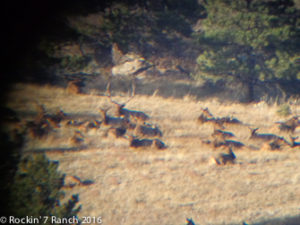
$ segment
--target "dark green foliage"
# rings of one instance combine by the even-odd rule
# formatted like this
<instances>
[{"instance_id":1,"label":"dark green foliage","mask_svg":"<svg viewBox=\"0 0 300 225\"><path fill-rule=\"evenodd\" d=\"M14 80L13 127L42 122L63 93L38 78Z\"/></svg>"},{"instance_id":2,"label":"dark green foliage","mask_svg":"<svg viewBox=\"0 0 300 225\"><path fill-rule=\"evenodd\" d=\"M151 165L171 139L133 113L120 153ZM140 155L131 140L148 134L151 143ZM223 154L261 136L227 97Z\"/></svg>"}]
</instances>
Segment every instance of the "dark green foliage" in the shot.
<instances>
[{"instance_id":1,"label":"dark green foliage","mask_svg":"<svg viewBox=\"0 0 300 225\"><path fill-rule=\"evenodd\" d=\"M1 175L0 184L0 191L1 195L0 202L2 206L6 206L9 201L10 186L11 186L13 179L15 173L17 169L17 165L19 161L20 155L20 147L23 143L23 135L16 132L16 136L13 140L6 132L1 131L0 134L0 145L1 149L0 154L0 177ZM2 211L2 215L6 215L7 216L9 215L7 211L7 209L6 209Z\"/></svg>"},{"instance_id":2,"label":"dark green foliage","mask_svg":"<svg viewBox=\"0 0 300 225\"><path fill-rule=\"evenodd\" d=\"M136 49L140 50L147 47L161 44L175 32L180 35L187 36L191 35L191 21L195 22L201 15L203 8L198 4L196 0L181 1L177 0L170 0L166 1L162 0L156 1L118 1L116 0L108 2L99 14L101 18L97 26L79 21L73 24L73 28L89 40L94 40L102 46L106 47L110 47L112 43L117 43L121 48L125 52L129 51L132 46Z\"/></svg>"},{"instance_id":3,"label":"dark green foliage","mask_svg":"<svg viewBox=\"0 0 300 225\"><path fill-rule=\"evenodd\" d=\"M78 201L78 196L73 196L66 204L62 205L60 204L60 200L65 194L60 190L63 184L64 175L57 171L58 163L53 161L49 161L45 155L39 154L41 155L29 156L23 159L20 163L11 188L10 205L10 213L16 217L24 217L29 215L34 217L45 216L56 216L62 218L68 218L76 215L79 211L80 207L75 208L75 206Z\"/></svg>"},{"instance_id":4,"label":"dark green foliage","mask_svg":"<svg viewBox=\"0 0 300 225\"><path fill-rule=\"evenodd\" d=\"M288 104L284 104L280 106L279 107L277 111L277 115L284 117L286 117L290 115L291 114L291 110Z\"/></svg>"},{"instance_id":5,"label":"dark green foliage","mask_svg":"<svg viewBox=\"0 0 300 225\"><path fill-rule=\"evenodd\" d=\"M195 35L198 42L204 50L199 56L197 60L198 66L198 72L195 77L214 77L213 79L237 80L249 86L249 101L253 100L253 87L257 81L295 80L300 79L300 75L299 53L300 48L299 43L300 32L299 28L300 22L300 16L299 12L293 5L293 1L282 1L278 0L268 1L251 1L241 0L237 1L217 0L206 1L205 7L209 16L201 22L201 32Z\"/></svg>"},{"instance_id":6,"label":"dark green foliage","mask_svg":"<svg viewBox=\"0 0 300 225\"><path fill-rule=\"evenodd\" d=\"M61 59L61 63L60 64L61 68L63 68L66 72L70 71L71 72L75 72L79 70L85 68L83 67L87 66L89 59L88 57L79 55L76 55L72 56L66 56Z\"/></svg>"}]
</instances>

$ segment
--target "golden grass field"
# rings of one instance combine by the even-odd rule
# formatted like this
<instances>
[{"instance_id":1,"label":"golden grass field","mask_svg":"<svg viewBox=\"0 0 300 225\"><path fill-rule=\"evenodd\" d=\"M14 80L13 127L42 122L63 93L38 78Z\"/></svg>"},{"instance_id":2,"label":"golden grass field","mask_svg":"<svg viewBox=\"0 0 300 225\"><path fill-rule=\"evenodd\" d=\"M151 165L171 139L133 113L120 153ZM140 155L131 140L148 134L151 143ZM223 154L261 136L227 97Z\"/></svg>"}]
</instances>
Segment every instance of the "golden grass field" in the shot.
<instances>
[{"instance_id":1,"label":"golden grass field","mask_svg":"<svg viewBox=\"0 0 300 225\"><path fill-rule=\"evenodd\" d=\"M273 133L283 136L287 136L276 128L275 122L286 119L277 115L278 106L269 106L262 102L254 104L242 104L223 102L213 99L198 101L188 95L184 99L164 98L157 96L136 96L127 103L126 108L142 111L150 116L150 123L158 125L163 133L162 139L168 148L160 151L155 149L133 150L129 148L127 139L104 136L101 129L83 132L85 137L82 149L67 151L72 145L71 138L75 129L62 125L43 139L28 139L23 151L32 154L45 150L48 157L53 160L58 160L60 171L70 176L76 176L83 180L91 180L95 183L86 186L80 185L64 189L67 197L78 192L82 209L79 214L79 218L86 216L102 217L102 224L113 225L178 225L185 224L185 217L192 218L198 224L204 225L215 224L241 224L245 221L250 224L274 218L300 215L300 148L285 147L276 151L261 150L262 142L249 140L250 133L248 127L259 127L259 133ZM99 95L71 94L64 89L55 87L17 84L10 94L8 106L16 111L24 120L32 118L36 112L36 102L43 104L49 113L61 109L67 114L73 114L79 121L82 117L89 118L100 117L99 108L112 105L107 98ZM197 118L206 106L216 117L233 116L242 121L243 125L230 126L225 129L235 134L234 140L244 143L245 147L241 149L234 149L237 159L234 165L217 166L210 162L211 157L223 151L204 144L201 141L209 139L213 129L209 124L198 125ZM292 112L299 115L300 105L290 105ZM129 97L113 96L116 102L125 102ZM293 135L300 136L299 127ZM58 149L66 149L66 151L54 151ZM113 114L112 108L107 113Z\"/></svg>"}]
</instances>

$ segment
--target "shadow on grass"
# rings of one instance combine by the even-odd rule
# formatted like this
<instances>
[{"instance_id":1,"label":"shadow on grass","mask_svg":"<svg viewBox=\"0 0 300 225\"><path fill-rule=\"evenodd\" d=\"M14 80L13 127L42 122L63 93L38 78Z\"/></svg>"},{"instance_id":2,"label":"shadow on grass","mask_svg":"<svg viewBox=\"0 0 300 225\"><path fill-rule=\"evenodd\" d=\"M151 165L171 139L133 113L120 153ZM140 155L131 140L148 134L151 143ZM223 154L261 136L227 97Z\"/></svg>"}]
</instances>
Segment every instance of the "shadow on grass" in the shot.
<instances>
[{"instance_id":1,"label":"shadow on grass","mask_svg":"<svg viewBox=\"0 0 300 225\"><path fill-rule=\"evenodd\" d=\"M186 96L189 96L197 100L201 100L209 98L217 98L222 101L247 102L248 97L247 94L247 87L241 83L238 82L228 83L224 81L219 81L215 83L207 81L202 83L187 79L179 80L174 79L171 77L157 77L153 78L136 79L136 94L147 95L151 95L155 94L166 98L170 97L177 98L182 98ZM262 82L257 83L254 88L254 98L257 102L263 99L271 103L277 101L286 101L291 96L299 96L300 93L299 88L300 82L283 82L279 83L275 81L266 83ZM132 82L129 78L113 78L111 81L111 93L130 93ZM92 89L105 93L107 82L108 81L100 77L93 79L87 80L84 85L83 92L88 93Z\"/></svg>"},{"instance_id":2,"label":"shadow on grass","mask_svg":"<svg viewBox=\"0 0 300 225\"><path fill-rule=\"evenodd\" d=\"M228 88L227 88L225 84L221 82L215 84L207 82L201 84L188 80L173 80L170 78L156 78L152 79L148 79L136 80L136 89L134 93L144 95L153 95L153 94L167 98L169 97L178 98L182 98L186 96L190 96L195 98L199 100L211 97L217 97L223 100L227 100L242 101L245 97L240 88L239 87L240 92L234 92ZM117 93L126 93L130 94L132 87L132 80L124 78L120 79L114 78L111 82L111 90L112 94ZM91 89L96 90L100 93L104 93L106 89L107 81L99 77L95 80L87 81L85 86L82 91L87 94Z\"/></svg>"},{"instance_id":3,"label":"shadow on grass","mask_svg":"<svg viewBox=\"0 0 300 225\"><path fill-rule=\"evenodd\" d=\"M253 225L300 225L300 215L295 217L282 218L278 218L270 220L257 223L250 224Z\"/></svg>"}]
</instances>

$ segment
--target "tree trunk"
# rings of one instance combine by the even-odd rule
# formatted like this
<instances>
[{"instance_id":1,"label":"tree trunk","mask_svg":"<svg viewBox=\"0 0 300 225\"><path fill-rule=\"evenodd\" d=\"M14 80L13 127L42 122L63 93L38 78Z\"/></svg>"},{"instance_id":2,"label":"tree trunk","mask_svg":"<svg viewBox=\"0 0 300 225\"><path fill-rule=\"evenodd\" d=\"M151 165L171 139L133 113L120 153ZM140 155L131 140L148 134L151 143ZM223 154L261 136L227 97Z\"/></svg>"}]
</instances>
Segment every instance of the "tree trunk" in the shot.
<instances>
[{"instance_id":1,"label":"tree trunk","mask_svg":"<svg viewBox=\"0 0 300 225\"><path fill-rule=\"evenodd\" d=\"M250 81L244 83L244 85L246 89L245 101L251 103L249 102L253 102L255 98L253 97L255 97L254 94L254 84L252 80L248 80Z\"/></svg>"}]
</instances>

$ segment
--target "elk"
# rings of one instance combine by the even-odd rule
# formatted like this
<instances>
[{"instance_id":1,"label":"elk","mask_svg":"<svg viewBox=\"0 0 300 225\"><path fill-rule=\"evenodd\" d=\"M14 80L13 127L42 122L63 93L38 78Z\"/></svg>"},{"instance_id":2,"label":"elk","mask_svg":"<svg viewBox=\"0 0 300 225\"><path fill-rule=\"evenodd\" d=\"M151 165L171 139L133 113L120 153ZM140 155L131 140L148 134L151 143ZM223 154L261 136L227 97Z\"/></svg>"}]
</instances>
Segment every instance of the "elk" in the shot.
<instances>
[{"instance_id":1,"label":"elk","mask_svg":"<svg viewBox=\"0 0 300 225\"><path fill-rule=\"evenodd\" d=\"M203 109L202 110L202 115L206 118L210 119L214 118L214 117L210 112L207 107Z\"/></svg>"},{"instance_id":2,"label":"elk","mask_svg":"<svg viewBox=\"0 0 300 225\"><path fill-rule=\"evenodd\" d=\"M261 148L260 150L272 150L270 151L276 150L280 150L283 145L288 145L288 143L283 139L275 139L277 140L273 140L270 142L264 143Z\"/></svg>"},{"instance_id":3,"label":"elk","mask_svg":"<svg viewBox=\"0 0 300 225\"><path fill-rule=\"evenodd\" d=\"M50 122L51 123L57 128L61 126L60 125L61 121L67 118L67 115L61 110L60 110L54 115L48 115L48 119Z\"/></svg>"},{"instance_id":4,"label":"elk","mask_svg":"<svg viewBox=\"0 0 300 225\"><path fill-rule=\"evenodd\" d=\"M159 150L165 149L168 147L163 143L165 142L163 142L159 139L154 139L153 142L153 147L157 148L155 149L161 149Z\"/></svg>"},{"instance_id":5,"label":"elk","mask_svg":"<svg viewBox=\"0 0 300 225\"><path fill-rule=\"evenodd\" d=\"M34 138L34 137L41 138L45 136L51 131L55 128L59 127L59 124L62 119L63 115L62 117L61 113L65 114L61 111L56 114L58 115L50 115L46 113L46 110L44 106L37 103L38 109L38 113L35 119L26 123L25 128L26 131L29 132L30 136Z\"/></svg>"},{"instance_id":6,"label":"elk","mask_svg":"<svg viewBox=\"0 0 300 225\"><path fill-rule=\"evenodd\" d=\"M202 124L210 120L214 119L213 115L209 112L208 108L204 108L206 109L202 109L202 114L198 117L198 121L201 125Z\"/></svg>"},{"instance_id":7,"label":"elk","mask_svg":"<svg viewBox=\"0 0 300 225\"><path fill-rule=\"evenodd\" d=\"M242 122L237 119L233 117L220 117L222 118L217 118L217 119L222 125L227 124L241 124Z\"/></svg>"},{"instance_id":8,"label":"elk","mask_svg":"<svg viewBox=\"0 0 300 225\"><path fill-rule=\"evenodd\" d=\"M34 137L41 138L45 136L51 131L53 130L53 128L47 120L43 120L38 122L36 121L30 121L26 123L26 127L25 129L28 133L29 131L30 136L34 138Z\"/></svg>"},{"instance_id":9,"label":"elk","mask_svg":"<svg viewBox=\"0 0 300 225\"><path fill-rule=\"evenodd\" d=\"M75 130L73 137L72 135L71 141L73 144L78 145L82 144L84 141L84 136L81 132L77 130L76 132Z\"/></svg>"},{"instance_id":10,"label":"elk","mask_svg":"<svg viewBox=\"0 0 300 225\"><path fill-rule=\"evenodd\" d=\"M158 139L153 139L155 140L149 139L139 139L133 136L129 136L130 146L132 148L142 148L153 147L161 150L166 148L165 144L160 140Z\"/></svg>"},{"instance_id":11,"label":"elk","mask_svg":"<svg viewBox=\"0 0 300 225\"><path fill-rule=\"evenodd\" d=\"M225 139L227 138L234 137L234 134L230 132L225 131L218 129L214 129L214 132L212 133L212 137L216 137Z\"/></svg>"},{"instance_id":12,"label":"elk","mask_svg":"<svg viewBox=\"0 0 300 225\"><path fill-rule=\"evenodd\" d=\"M131 98L124 103L122 104L116 102L112 100L111 96L108 96L110 100L110 102L114 104L116 107L116 116L119 117L123 117L127 119L132 119L136 120L145 121L149 119L149 116L143 112L141 111L130 110L125 108L124 108L127 103L134 97L134 94Z\"/></svg>"},{"instance_id":13,"label":"elk","mask_svg":"<svg viewBox=\"0 0 300 225\"><path fill-rule=\"evenodd\" d=\"M72 119L70 120L65 124L69 126L73 126L77 127L81 126L87 122L85 121L79 121Z\"/></svg>"},{"instance_id":14,"label":"elk","mask_svg":"<svg viewBox=\"0 0 300 225\"><path fill-rule=\"evenodd\" d=\"M300 126L300 122L298 118L298 116L295 116L290 119L284 122L275 122L280 125L279 126L280 131L285 131L289 132L294 133L295 129L299 126Z\"/></svg>"},{"instance_id":15,"label":"elk","mask_svg":"<svg viewBox=\"0 0 300 225\"><path fill-rule=\"evenodd\" d=\"M227 163L232 164L234 164L236 157L236 156L230 147L228 150L228 153L221 153L215 158L214 159L215 163L218 165L226 165Z\"/></svg>"},{"instance_id":16,"label":"elk","mask_svg":"<svg viewBox=\"0 0 300 225\"><path fill-rule=\"evenodd\" d=\"M240 142L232 140L225 140L225 141L224 145L232 148L238 149L244 147L244 144Z\"/></svg>"},{"instance_id":17,"label":"elk","mask_svg":"<svg viewBox=\"0 0 300 225\"><path fill-rule=\"evenodd\" d=\"M241 148L245 145L242 143L237 141L231 140L219 139L217 138L212 141L206 140L208 141L202 141L203 144L212 145L212 147L216 148L220 147L225 146L237 149Z\"/></svg>"},{"instance_id":18,"label":"elk","mask_svg":"<svg viewBox=\"0 0 300 225\"><path fill-rule=\"evenodd\" d=\"M209 112L208 108L204 108L206 109L202 109L202 114L198 117L198 121L200 124L207 123L211 123L215 128L224 129L224 125L227 124L241 124L241 120L240 122L238 119L231 117L226 117L216 118Z\"/></svg>"},{"instance_id":19,"label":"elk","mask_svg":"<svg viewBox=\"0 0 300 225\"><path fill-rule=\"evenodd\" d=\"M75 186L82 186L80 185L85 186L90 185L94 183L94 181L90 180L81 180L78 176L66 175L65 173L63 183L63 187L68 188L73 188Z\"/></svg>"},{"instance_id":20,"label":"elk","mask_svg":"<svg viewBox=\"0 0 300 225\"><path fill-rule=\"evenodd\" d=\"M187 224L185 225L195 225L194 221L193 221L191 217L191 219L187 218L186 219Z\"/></svg>"},{"instance_id":21,"label":"elk","mask_svg":"<svg viewBox=\"0 0 300 225\"><path fill-rule=\"evenodd\" d=\"M296 142L294 141L298 139L298 135L297 137L294 137L290 136L290 143L291 141L290 146L293 147L297 147L298 146L299 147L300 146L300 142Z\"/></svg>"},{"instance_id":22,"label":"elk","mask_svg":"<svg viewBox=\"0 0 300 225\"><path fill-rule=\"evenodd\" d=\"M37 103L38 105L38 114L35 120L35 123L42 123L46 121L52 125L53 127L58 128L60 127L60 122L68 117L67 116L62 110L60 110L55 114L53 115L47 114L47 112L44 106Z\"/></svg>"},{"instance_id":23,"label":"elk","mask_svg":"<svg viewBox=\"0 0 300 225\"><path fill-rule=\"evenodd\" d=\"M205 122L212 124L212 125L214 128L215 129L223 129L225 128L222 122L219 120L215 118L211 118L213 119L207 119L207 121Z\"/></svg>"},{"instance_id":24,"label":"elk","mask_svg":"<svg viewBox=\"0 0 300 225\"><path fill-rule=\"evenodd\" d=\"M135 128L134 133L135 136L144 137L162 137L162 133L158 127L156 126L153 127L153 126L146 124L142 121L138 121L138 122Z\"/></svg>"},{"instance_id":25,"label":"elk","mask_svg":"<svg viewBox=\"0 0 300 225\"><path fill-rule=\"evenodd\" d=\"M119 127L117 128L110 128L108 132L112 134L113 134L113 136L117 138L121 137L125 135L127 130L125 130L127 129L123 127Z\"/></svg>"},{"instance_id":26,"label":"elk","mask_svg":"<svg viewBox=\"0 0 300 225\"><path fill-rule=\"evenodd\" d=\"M122 127L126 125L126 120L124 118L112 117L107 115L107 113L108 109L102 109L100 108L99 110L101 114L102 118L102 121L103 125L104 125L116 128L118 127Z\"/></svg>"},{"instance_id":27,"label":"elk","mask_svg":"<svg viewBox=\"0 0 300 225\"><path fill-rule=\"evenodd\" d=\"M82 81L79 79L74 79L76 80L69 81L67 85L67 88L66 89L69 94L77 94L81 93L81 91Z\"/></svg>"},{"instance_id":28,"label":"elk","mask_svg":"<svg viewBox=\"0 0 300 225\"><path fill-rule=\"evenodd\" d=\"M90 122L89 121L86 127L86 130L92 129L96 129L100 128L101 124L101 122L102 121L94 120Z\"/></svg>"},{"instance_id":29,"label":"elk","mask_svg":"<svg viewBox=\"0 0 300 225\"><path fill-rule=\"evenodd\" d=\"M260 128L254 128L256 129L249 128L251 133L250 139L256 139L268 141L271 140L283 139L283 138L273 134L263 133L259 134L255 132Z\"/></svg>"}]
</instances>

